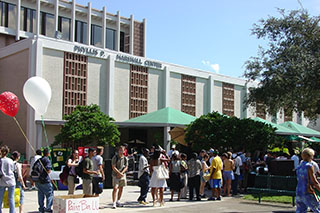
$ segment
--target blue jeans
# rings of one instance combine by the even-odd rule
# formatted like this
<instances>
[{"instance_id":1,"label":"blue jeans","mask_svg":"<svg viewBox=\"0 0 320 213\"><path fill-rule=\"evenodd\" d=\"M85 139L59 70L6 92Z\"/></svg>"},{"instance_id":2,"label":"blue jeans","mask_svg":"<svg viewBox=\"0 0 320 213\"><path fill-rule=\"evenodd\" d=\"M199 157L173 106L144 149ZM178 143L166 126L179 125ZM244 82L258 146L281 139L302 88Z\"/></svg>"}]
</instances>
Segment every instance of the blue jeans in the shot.
<instances>
[{"instance_id":1,"label":"blue jeans","mask_svg":"<svg viewBox=\"0 0 320 213\"><path fill-rule=\"evenodd\" d=\"M148 173L146 172L142 174L139 179L139 184L138 184L140 188L140 197L139 195L138 201L146 201L147 196L149 188L149 182L150 178Z\"/></svg>"},{"instance_id":2,"label":"blue jeans","mask_svg":"<svg viewBox=\"0 0 320 213\"><path fill-rule=\"evenodd\" d=\"M8 197L9 203L10 213L14 213L15 211L15 207L14 194L15 186L7 187L0 186L0 213L3 211L1 210L4 194L6 188L8 188Z\"/></svg>"},{"instance_id":3,"label":"blue jeans","mask_svg":"<svg viewBox=\"0 0 320 213\"><path fill-rule=\"evenodd\" d=\"M52 209L51 209L53 202L53 187L51 183L43 183L36 182L36 186L38 189L38 198L39 212L52 212ZM44 206L44 200L46 196L46 209Z\"/></svg>"}]
</instances>

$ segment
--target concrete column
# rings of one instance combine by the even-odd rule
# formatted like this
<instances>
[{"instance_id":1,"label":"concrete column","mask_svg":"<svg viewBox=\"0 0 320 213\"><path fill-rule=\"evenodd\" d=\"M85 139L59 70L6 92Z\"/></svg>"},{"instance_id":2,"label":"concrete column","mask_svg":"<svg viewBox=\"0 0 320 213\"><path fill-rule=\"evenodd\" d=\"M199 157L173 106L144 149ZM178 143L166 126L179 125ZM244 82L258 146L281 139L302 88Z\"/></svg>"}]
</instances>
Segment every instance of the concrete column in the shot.
<instances>
[{"instance_id":1,"label":"concrete column","mask_svg":"<svg viewBox=\"0 0 320 213\"><path fill-rule=\"evenodd\" d=\"M115 56L111 55L109 55L108 60L107 80L106 84L107 86L106 110L106 114L110 116L111 117L113 117L114 113L114 104L113 106L114 100L114 81L115 63Z\"/></svg>"},{"instance_id":2,"label":"concrete column","mask_svg":"<svg viewBox=\"0 0 320 213\"><path fill-rule=\"evenodd\" d=\"M102 24L102 44L103 48L106 48L106 8L104 5L103 9Z\"/></svg>"},{"instance_id":3,"label":"concrete column","mask_svg":"<svg viewBox=\"0 0 320 213\"><path fill-rule=\"evenodd\" d=\"M169 133L170 129L170 127L164 127L164 133L163 131L164 135L164 141L163 145L164 145L163 149L165 149L167 153L168 153L168 152L170 149L170 145L171 137Z\"/></svg>"},{"instance_id":4,"label":"concrete column","mask_svg":"<svg viewBox=\"0 0 320 213\"><path fill-rule=\"evenodd\" d=\"M17 10L17 14L16 27L16 40L17 42L20 38L20 24L21 8L21 0L17 0L17 8L16 6Z\"/></svg>"},{"instance_id":5,"label":"concrete column","mask_svg":"<svg viewBox=\"0 0 320 213\"><path fill-rule=\"evenodd\" d=\"M143 51L144 51L143 56L146 57L146 19L143 19L143 23L144 27L143 26L144 32L144 37L143 40L144 38L144 42Z\"/></svg>"},{"instance_id":6,"label":"concrete column","mask_svg":"<svg viewBox=\"0 0 320 213\"><path fill-rule=\"evenodd\" d=\"M91 43L91 2L88 2L88 6L87 6L88 8L87 17L88 15L87 20L87 44L90 45Z\"/></svg>"},{"instance_id":7,"label":"concrete column","mask_svg":"<svg viewBox=\"0 0 320 213\"><path fill-rule=\"evenodd\" d=\"M36 147L33 148L38 149L42 146L42 125L40 124L36 124L36 138L37 144L36 142Z\"/></svg>"},{"instance_id":8,"label":"concrete column","mask_svg":"<svg viewBox=\"0 0 320 213\"><path fill-rule=\"evenodd\" d=\"M76 12L76 0L72 0L72 7L71 14L72 12L71 19L71 36L70 41L73 42L75 41L75 28Z\"/></svg>"},{"instance_id":9,"label":"concrete column","mask_svg":"<svg viewBox=\"0 0 320 213\"><path fill-rule=\"evenodd\" d=\"M208 81L209 81L208 86L209 84L208 89L208 110L210 113L214 111L214 107L213 109L214 103L214 81L212 76L210 74Z\"/></svg>"},{"instance_id":10,"label":"concrete column","mask_svg":"<svg viewBox=\"0 0 320 213\"><path fill-rule=\"evenodd\" d=\"M36 35L39 36L40 34L40 17L41 19L40 15L41 5L41 0L37 0L36 16Z\"/></svg>"},{"instance_id":11,"label":"concrete column","mask_svg":"<svg viewBox=\"0 0 320 213\"><path fill-rule=\"evenodd\" d=\"M164 86L163 86L165 90L164 99L164 106L165 108L170 106L170 70L168 66L167 65L164 69L164 76L165 74L164 81Z\"/></svg>"},{"instance_id":12,"label":"concrete column","mask_svg":"<svg viewBox=\"0 0 320 213\"><path fill-rule=\"evenodd\" d=\"M55 32L58 31L58 24L59 10L59 0L55 0L54 11L54 17L55 15L54 19L55 18L54 22Z\"/></svg>"},{"instance_id":13,"label":"concrete column","mask_svg":"<svg viewBox=\"0 0 320 213\"><path fill-rule=\"evenodd\" d=\"M130 17L130 35L129 39L130 37L129 46L129 53L133 55L134 43L134 17L132 14Z\"/></svg>"},{"instance_id":14,"label":"concrete column","mask_svg":"<svg viewBox=\"0 0 320 213\"><path fill-rule=\"evenodd\" d=\"M121 19L120 15L120 11L117 11L117 20L116 27L117 25L116 29L117 27L116 33L116 37L115 41L116 39L115 44L116 42L115 49L116 51L120 51L120 33L121 27L120 23Z\"/></svg>"}]
</instances>

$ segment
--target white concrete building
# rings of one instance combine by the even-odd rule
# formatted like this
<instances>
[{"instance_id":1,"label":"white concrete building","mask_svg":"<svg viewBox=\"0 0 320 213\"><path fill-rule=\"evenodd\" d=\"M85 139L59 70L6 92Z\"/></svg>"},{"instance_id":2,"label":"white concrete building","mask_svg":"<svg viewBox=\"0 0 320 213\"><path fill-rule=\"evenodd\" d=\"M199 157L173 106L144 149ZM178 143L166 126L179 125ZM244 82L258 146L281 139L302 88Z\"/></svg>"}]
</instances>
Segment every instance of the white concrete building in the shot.
<instances>
[{"instance_id":1,"label":"white concrete building","mask_svg":"<svg viewBox=\"0 0 320 213\"><path fill-rule=\"evenodd\" d=\"M102 10L92 9L90 3L86 6L78 5L75 0L71 1L59 0L0 0L0 93L4 91L13 91L20 100L20 110L17 117L34 147L38 148L45 144L40 118L24 100L22 90L24 82L32 76L39 76L45 78L51 86L53 92L51 101L47 112L44 116L50 144L54 141L54 136L59 133L63 120L63 115L71 113L76 105L98 104L103 112L114 118L119 124L128 119L166 107L171 107L198 117L209 112L215 111L240 118L257 117L255 110L245 109L243 102L244 98L248 91L245 80L226 76L151 59L146 57L146 20L139 21L135 20L133 14L128 18L122 17L119 12L115 14L109 14L104 6ZM0 141L11 146L11 149L18 150L28 156L32 153L12 119L8 116L0 115ZM130 129L122 129L122 141L130 140ZM148 141L152 141L152 131L146 135ZM269 120L273 119L261 113L257 115ZM164 128L164 138L168 139L167 134L168 128ZM283 121L279 114L278 121Z\"/></svg>"}]
</instances>

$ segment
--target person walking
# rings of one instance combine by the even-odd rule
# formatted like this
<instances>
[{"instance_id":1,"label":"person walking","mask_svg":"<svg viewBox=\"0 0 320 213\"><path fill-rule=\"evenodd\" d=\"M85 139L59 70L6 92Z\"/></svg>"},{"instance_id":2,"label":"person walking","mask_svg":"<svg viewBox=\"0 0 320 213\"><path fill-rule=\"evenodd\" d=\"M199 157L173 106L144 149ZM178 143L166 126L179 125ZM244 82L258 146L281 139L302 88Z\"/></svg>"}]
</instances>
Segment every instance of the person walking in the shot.
<instances>
[{"instance_id":1,"label":"person walking","mask_svg":"<svg viewBox=\"0 0 320 213\"><path fill-rule=\"evenodd\" d=\"M8 189L9 210L10 213L14 213L15 212L15 208L14 193L16 183L15 178L14 171L15 173L15 168L13 160L9 158L7 158L7 154L8 154L10 150L9 150L8 146L4 145L5 146L2 146L0 151L1 153L2 158L0 159L1 161L0 176L1 174L0 183L0 211L1 213L2 204L5 190Z\"/></svg>"},{"instance_id":2,"label":"person walking","mask_svg":"<svg viewBox=\"0 0 320 213\"><path fill-rule=\"evenodd\" d=\"M39 212L52 212L53 197L54 195L53 186L51 182L51 180L49 176L50 173L52 168L51 163L48 157L50 153L48 148L43 149L43 157L38 160L41 161L41 165L42 171L40 175L40 179L38 183L37 181L35 184L38 190L38 198ZM46 197L46 208L44 205L44 201ZM36 160L35 165L37 162Z\"/></svg>"},{"instance_id":3,"label":"person walking","mask_svg":"<svg viewBox=\"0 0 320 213\"><path fill-rule=\"evenodd\" d=\"M207 163L209 159L209 155L207 154L206 153L203 157L203 160L201 162L201 169L202 167L200 174L201 183L200 186L200 194L201 198L206 198L205 191L205 186L208 180L203 177L203 176L208 174L210 169L210 168L207 164Z\"/></svg>"},{"instance_id":4,"label":"person walking","mask_svg":"<svg viewBox=\"0 0 320 213\"><path fill-rule=\"evenodd\" d=\"M232 181L234 178L233 170L234 168L234 163L232 159L232 153L230 152L226 153L225 152L222 156L223 162L223 174L224 186L223 193L224 191L224 196L226 196L230 197L231 185Z\"/></svg>"},{"instance_id":5,"label":"person walking","mask_svg":"<svg viewBox=\"0 0 320 213\"><path fill-rule=\"evenodd\" d=\"M188 181L188 170L187 159L187 155L185 153L181 153L181 167L180 172L181 180L184 186L181 190L181 195L180 193L181 199L187 199L187 195Z\"/></svg>"},{"instance_id":6,"label":"person walking","mask_svg":"<svg viewBox=\"0 0 320 213\"><path fill-rule=\"evenodd\" d=\"M93 170L93 163L92 159L95 153L95 149L93 148L89 148L88 152L88 156L80 163L83 163L83 179L82 177L83 182L82 187L83 185L83 194L86 195L92 195L92 188L93 190L92 183L93 175L95 174L99 174L99 171L97 171Z\"/></svg>"},{"instance_id":7,"label":"person walking","mask_svg":"<svg viewBox=\"0 0 320 213\"><path fill-rule=\"evenodd\" d=\"M95 171L99 171L99 173L98 174L94 174L93 177L92 184L93 182L93 193L95 196L99 196L102 192L103 191L101 187L100 189L99 183L104 181L105 179L105 175L103 169L103 158L102 156L104 151L104 147L100 146L97 146L96 155L92 157L93 165L93 170Z\"/></svg>"},{"instance_id":8,"label":"person walking","mask_svg":"<svg viewBox=\"0 0 320 213\"><path fill-rule=\"evenodd\" d=\"M221 173L222 165L222 161L220 157L218 155L218 151L216 150L215 149L212 153L214 157L211 164L210 171L210 178L209 183L211 187L212 191L212 196L207 200L221 200L221 195L220 197L221 192L222 172Z\"/></svg>"},{"instance_id":9,"label":"person walking","mask_svg":"<svg viewBox=\"0 0 320 213\"><path fill-rule=\"evenodd\" d=\"M112 198L113 204L112 208L116 210L116 207L123 207L123 204L119 203L122 195L123 189L126 185L126 172L128 169L128 158L124 156L124 148L125 147L121 146L119 147L118 148L118 152L112 159L112 173L113 187ZM117 196L117 192L118 190L118 194Z\"/></svg>"},{"instance_id":10,"label":"person walking","mask_svg":"<svg viewBox=\"0 0 320 213\"><path fill-rule=\"evenodd\" d=\"M15 168L16 169L15 174L16 188L19 188L20 190L20 201L19 212L21 213L23 212L24 196L25 184L22 175L22 164L18 162L20 159L20 154L18 151L14 151L12 154L12 158L14 162Z\"/></svg>"},{"instance_id":11,"label":"person walking","mask_svg":"<svg viewBox=\"0 0 320 213\"><path fill-rule=\"evenodd\" d=\"M146 201L148 190L149 190L150 176L149 178L150 173L148 161L149 154L149 150L147 148L143 148L142 153L143 151L143 155L140 156L139 163L139 168L138 175L139 181L138 185L140 188L140 195L138 199L138 202L141 204L146 205L149 203Z\"/></svg>"},{"instance_id":12,"label":"person walking","mask_svg":"<svg viewBox=\"0 0 320 213\"><path fill-rule=\"evenodd\" d=\"M296 195L296 206L297 204L296 212L299 213L303 213L307 212L308 207L309 208L314 212L320 212L320 202L317 201L313 194L309 193L314 191L314 188L320 191L320 186L318 181L315 175L314 176L313 167L311 163L310 163L314 156L314 150L310 148L307 148L302 151L302 160L303 160L297 168L296 171L298 183L297 182Z\"/></svg>"},{"instance_id":13,"label":"person walking","mask_svg":"<svg viewBox=\"0 0 320 213\"><path fill-rule=\"evenodd\" d=\"M157 190L159 190L160 194L159 198L160 206L164 206L164 202L163 197L164 188L167 187L167 184L165 179L159 179L157 175L158 170L160 165L165 162L169 161L168 159L162 158L160 157L160 153L161 154L159 149L155 149L154 153L150 162L150 166L151 178L149 187L151 187L151 191L153 200L153 206L156 206L157 199L156 198Z\"/></svg>"},{"instance_id":14,"label":"person walking","mask_svg":"<svg viewBox=\"0 0 320 213\"><path fill-rule=\"evenodd\" d=\"M76 172L76 168L79 164L79 153L77 149L75 149L72 151L72 155L69 158L67 162L67 166L69 167L69 174L67 179L68 187L68 195L73 195L75 190L75 184L77 176Z\"/></svg>"},{"instance_id":15,"label":"person walking","mask_svg":"<svg viewBox=\"0 0 320 213\"><path fill-rule=\"evenodd\" d=\"M201 163L199 159L197 159L197 153L192 153L191 158L188 162L188 173L189 171L188 177L189 195L189 199L190 201L193 200L194 190L195 188L196 194L196 199L197 201L201 201L200 192L200 173L202 168L201 167Z\"/></svg>"},{"instance_id":16,"label":"person walking","mask_svg":"<svg viewBox=\"0 0 320 213\"><path fill-rule=\"evenodd\" d=\"M182 183L180 176L181 162L178 158L177 154L175 152L172 156L171 162L169 166L170 176L170 183L171 199L168 201L173 201L173 197L175 191L176 193L177 191L178 195L177 201L180 201L180 194Z\"/></svg>"}]
</instances>

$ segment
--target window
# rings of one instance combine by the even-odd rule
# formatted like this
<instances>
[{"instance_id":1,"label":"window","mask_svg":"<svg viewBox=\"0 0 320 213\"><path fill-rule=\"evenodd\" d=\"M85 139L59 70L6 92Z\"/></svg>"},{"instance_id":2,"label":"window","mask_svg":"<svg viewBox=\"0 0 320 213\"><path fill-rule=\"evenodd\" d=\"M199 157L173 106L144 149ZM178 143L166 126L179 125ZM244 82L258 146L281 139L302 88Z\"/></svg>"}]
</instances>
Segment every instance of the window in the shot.
<instances>
[{"instance_id":1,"label":"window","mask_svg":"<svg viewBox=\"0 0 320 213\"><path fill-rule=\"evenodd\" d=\"M223 105L223 114L230 116L234 116L234 84L222 83L222 89L223 101L222 99Z\"/></svg>"},{"instance_id":2,"label":"window","mask_svg":"<svg viewBox=\"0 0 320 213\"><path fill-rule=\"evenodd\" d=\"M95 25L91 25L91 45L98 46L100 46L101 48L102 42L102 27Z\"/></svg>"},{"instance_id":3,"label":"window","mask_svg":"<svg viewBox=\"0 0 320 213\"><path fill-rule=\"evenodd\" d=\"M256 103L256 117L259 117L263 119L266 119L266 115L265 106L263 103L258 103L260 102Z\"/></svg>"},{"instance_id":4,"label":"window","mask_svg":"<svg viewBox=\"0 0 320 213\"><path fill-rule=\"evenodd\" d=\"M140 66L134 65L130 65L130 114L130 118L134 118L143 115L147 113L148 99L148 68Z\"/></svg>"},{"instance_id":5,"label":"window","mask_svg":"<svg viewBox=\"0 0 320 213\"><path fill-rule=\"evenodd\" d=\"M15 5L4 2L0 2L0 26L8 27L9 28L16 29L16 12Z\"/></svg>"},{"instance_id":6,"label":"window","mask_svg":"<svg viewBox=\"0 0 320 213\"><path fill-rule=\"evenodd\" d=\"M88 57L83 55L65 52L64 55L64 79L63 102L63 115L67 115L72 113L77 105L86 105L87 93L87 81L88 61Z\"/></svg>"},{"instance_id":7,"label":"window","mask_svg":"<svg viewBox=\"0 0 320 213\"><path fill-rule=\"evenodd\" d=\"M21 7L20 27L20 30L28 32L35 33L36 31L36 12L35 10L23 7Z\"/></svg>"},{"instance_id":8,"label":"window","mask_svg":"<svg viewBox=\"0 0 320 213\"><path fill-rule=\"evenodd\" d=\"M76 20L75 25L75 41L81 43L86 44L87 42L87 23L79 21Z\"/></svg>"},{"instance_id":9,"label":"window","mask_svg":"<svg viewBox=\"0 0 320 213\"><path fill-rule=\"evenodd\" d=\"M106 48L113 50L115 50L115 30L108 28L106 28Z\"/></svg>"},{"instance_id":10,"label":"window","mask_svg":"<svg viewBox=\"0 0 320 213\"><path fill-rule=\"evenodd\" d=\"M51 37L54 37L55 35L54 19L54 15L48 13L42 12L41 11L40 18L41 16L40 22L40 26L41 26L40 30L40 34Z\"/></svg>"},{"instance_id":11,"label":"window","mask_svg":"<svg viewBox=\"0 0 320 213\"><path fill-rule=\"evenodd\" d=\"M62 33L62 39L65 40L70 40L70 35L71 23L71 19L59 16L58 21L58 31Z\"/></svg>"},{"instance_id":12,"label":"window","mask_svg":"<svg viewBox=\"0 0 320 213\"><path fill-rule=\"evenodd\" d=\"M191 115L195 116L196 112L196 77L186 75L182 75L181 82L181 105L181 111Z\"/></svg>"},{"instance_id":13,"label":"window","mask_svg":"<svg viewBox=\"0 0 320 213\"><path fill-rule=\"evenodd\" d=\"M124 32L120 32L120 50L121 52L125 52L125 33Z\"/></svg>"}]
</instances>

